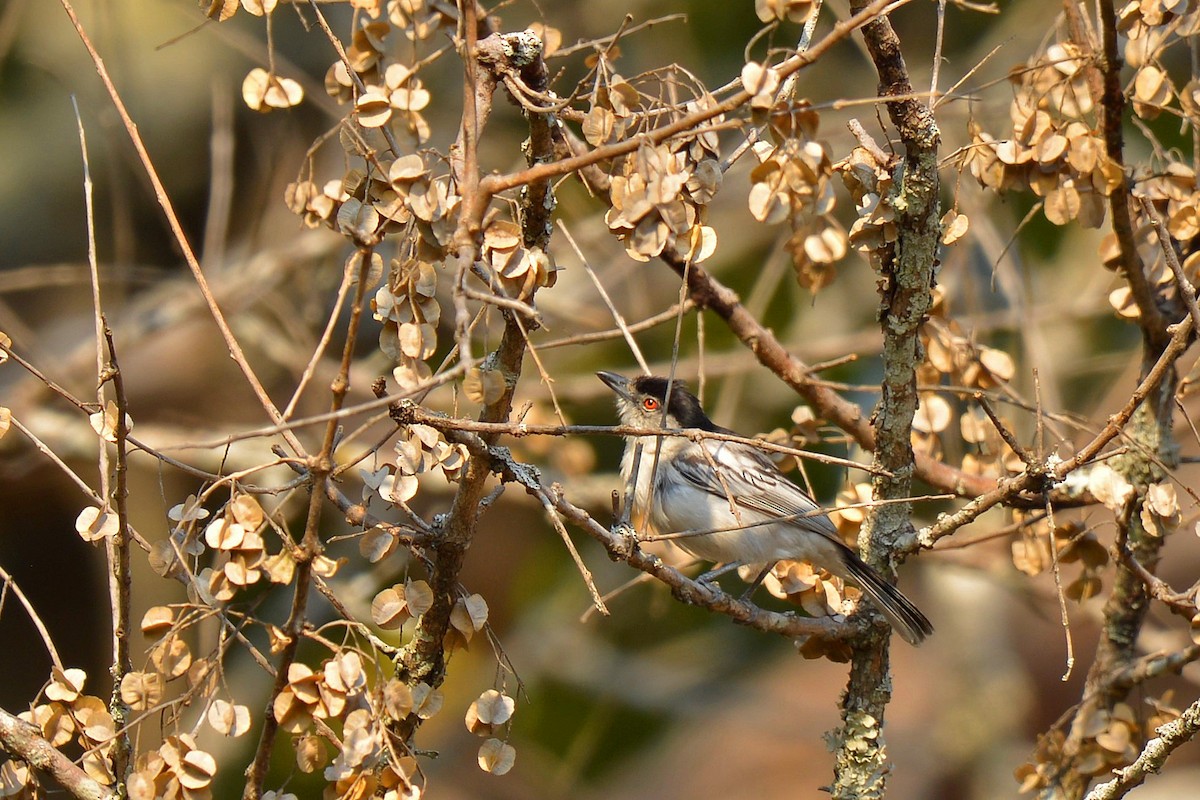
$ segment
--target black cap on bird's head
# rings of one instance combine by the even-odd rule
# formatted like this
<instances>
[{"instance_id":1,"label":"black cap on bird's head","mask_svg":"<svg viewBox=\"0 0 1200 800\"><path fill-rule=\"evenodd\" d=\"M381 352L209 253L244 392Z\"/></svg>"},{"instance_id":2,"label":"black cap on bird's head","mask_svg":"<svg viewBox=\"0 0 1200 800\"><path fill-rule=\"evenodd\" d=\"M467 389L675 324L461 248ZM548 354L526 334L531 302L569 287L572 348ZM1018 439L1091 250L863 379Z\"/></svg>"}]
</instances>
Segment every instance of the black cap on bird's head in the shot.
<instances>
[{"instance_id":1,"label":"black cap on bird's head","mask_svg":"<svg viewBox=\"0 0 1200 800\"><path fill-rule=\"evenodd\" d=\"M708 418L695 395L690 392L681 380L654 376L639 376L631 379L611 372L602 371L595 374L617 395L618 412L623 423L640 427L660 427L664 425L663 416L664 406L666 411L665 427L694 428L706 430L718 430L717 426Z\"/></svg>"}]
</instances>

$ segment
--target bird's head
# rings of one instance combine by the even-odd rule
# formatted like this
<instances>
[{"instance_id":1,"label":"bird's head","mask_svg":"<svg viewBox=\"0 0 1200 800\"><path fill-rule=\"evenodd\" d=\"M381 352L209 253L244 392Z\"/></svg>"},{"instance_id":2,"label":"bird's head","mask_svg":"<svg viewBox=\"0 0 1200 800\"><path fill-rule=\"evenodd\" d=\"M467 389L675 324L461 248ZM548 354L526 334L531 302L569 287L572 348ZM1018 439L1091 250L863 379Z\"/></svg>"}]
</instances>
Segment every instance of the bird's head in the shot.
<instances>
[{"instance_id":1,"label":"bird's head","mask_svg":"<svg viewBox=\"0 0 1200 800\"><path fill-rule=\"evenodd\" d=\"M690 392L682 381L653 376L641 376L629 378L610 372L602 371L595 374L615 393L618 414L623 424L640 428L698 428L712 431L716 427L704 412L698 399Z\"/></svg>"}]
</instances>

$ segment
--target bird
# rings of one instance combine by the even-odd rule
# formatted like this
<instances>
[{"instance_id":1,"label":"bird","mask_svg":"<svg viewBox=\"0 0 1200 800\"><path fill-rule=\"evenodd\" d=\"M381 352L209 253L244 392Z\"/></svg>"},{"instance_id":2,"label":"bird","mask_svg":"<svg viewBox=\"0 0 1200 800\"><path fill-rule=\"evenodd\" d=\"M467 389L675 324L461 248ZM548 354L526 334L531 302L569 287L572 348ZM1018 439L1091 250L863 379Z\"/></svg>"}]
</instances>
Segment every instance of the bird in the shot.
<instances>
[{"instance_id":1,"label":"bird","mask_svg":"<svg viewBox=\"0 0 1200 800\"><path fill-rule=\"evenodd\" d=\"M857 586L908 643L918 645L934 630L929 620L913 603L841 541L833 524L810 495L786 477L761 450L745 443L714 439L634 435L626 437L621 472L627 486L634 480L635 458L638 462L631 512L633 523L659 535L705 531L696 535L674 537L673 542L697 558L718 564L734 563L771 565L780 560L805 560ZM602 370L596 376L615 393L618 415L623 425L647 430L692 429L730 435L738 435L714 423L682 381L655 376L628 377Z\"/></svg>"}]
</instances>

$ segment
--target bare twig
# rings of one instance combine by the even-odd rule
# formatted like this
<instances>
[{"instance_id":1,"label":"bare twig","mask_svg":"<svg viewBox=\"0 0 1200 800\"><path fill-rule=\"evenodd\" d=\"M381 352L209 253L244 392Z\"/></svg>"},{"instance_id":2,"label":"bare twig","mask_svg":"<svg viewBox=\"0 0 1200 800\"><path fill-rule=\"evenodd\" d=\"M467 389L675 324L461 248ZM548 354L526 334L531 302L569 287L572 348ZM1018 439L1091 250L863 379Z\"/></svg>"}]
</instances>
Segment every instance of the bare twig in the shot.
<instances>
[{"instance_id":1,"label":"bare twig","mask_svg":"<svg viewBox=\"0 0 1200 800\"><path fill-rule=\"evenodd\" d=\"M1029 465L1035 463L1034 456L1027 451L1016 438L1015 434L1009 429L999 417L983 393L976 392L972 399L977 402L988 417L997 432L1024 464Z\"/></svg>"},{"instance_id":2,"label":"bare twig","mask_svg":"<svg viewBox=\"0 0 1200 800\"><path fill-rule=\"evenodd\" d=\"M663 311L638 322L609 330L578 334L542 343L538 346L543 350L610 340L625 337L629 334L636 333L650 329L666 322L676 320L681 311L680 307L676 304ZM689 298L682 307L682 313L687 313L694 309L694 304Z\"/></svg>"},{"instance_id":3,"label":"bare twig","mask_svg":"<svg viewBox=\"0 0 1200 800\"><path fill-rule=\"evenodd\" d=\"M534 435L558 436L569 435L606 435L624 437L683 437L698 441L707 440L732 442L749 445L763 450L874 473L876 468L857 462L811 451L794 448L759 439L748 438L732 434L694 429L647 429L628 426L572 425L568 426L536 425L519 422L490 423L458 418L452 418L430 412L414 404L406 402L395 404L391 416L399 424L425 424L443 431L455 430L494 435L503 434L519 438Z\"/></svg>"},{"instance_id":4,"label":"bare twig","mask_svg":"<svg viewBox=\"0 0 1200 800\"><path fill-rule=\"evenodd\" d=\"M120 695L120 685L123 677L133 670L130 653L132 585L132 567L129 544L130 536L127 441L129 432L127 423L128 403L111 331L105 322L103 340L108 350L106 373L113 386L117 416L115 431L116 463L114 473L114 486L111 495L118 521L117 529L106 543L109 572L108 580L111 610L112 662L111 673L115 682L110 706L114 720L120 729L128 717L129 708ZM124 783L132 767L130 735L126 730L118 738L112 753L114 774ZM107 447L101 437L101 449Z\"/></svg>"},{"instance_id":5,"label":"bare twig","mask_svg":"<svg viewBox=\"0 0 1200 800\"><path fill-rule=\"evenodd\" d=\"M557 224L582 264L605 304L644 374L649 375L650 369L631 331L624 318L616 308L604 285L598 278L564 222L559 218ZM682 310L676 307L676 311Z\"/></svg>"},{"instance_id":6,"label":"bare twig","mask_svg":"<svg viewBox=\"0 0 1200 800\"><path fill-rule=\"evenodd\" d=\"M158 202L185 260L233 359L266 412L276 424L282 422L282 416L246 358L223 313L217 304L203 271L182 227L169 196L156 170L137 128L111 78L103 60L95 48L69 0L59 0L91 58L95 69L105 87L152 185ZM289 429L280 432L297 454L303 454L304 447Z\"/></svg>"},{"instance_id":7,"label":"bare twig","mask_svg":"<svg viewBox=\"0 0 1200 800\"><path fill-rule=\"evenodd\" d=\"M274 702L287 685L289 666L294 662L306 620L308 596L313 577L312 568L314 559L321 554L323 547L319 534L326 484L334 466L333 457L338 427L337 418L331 418L327 423L320 451L309 460L308 467L311 477L308 508L303 536L297 553L293 556L297 562L291 611L282 629L287 641L279 655L273 688L264 712L264 723L254 758L246 770L245 800L258 800L262 794L262 788L279 724L274 714ZM358 267L357 282L339 371L331 386L331 411L336 412L341 409L350 387L350 371L362 316L367 280L374 251L369 247L362 247L349 262Z\"/></svg>"},{"instance_id":8,"label":"bare twig","mask_svg":"<svg viewBox=\"0 0 1200 800\"><path fill-rule=\"evenodd\" d=\"M343 278L340 284L331 310L320 338L305 367L289 402L282 413L284 419L290 419L328 346L341 314L344 303L355 276L354 270L348 268L343 271Z\"/></svg>"},{"instance_id":9,"label":"bare twig","mask_svg":"<svg viewBox=\"0 0 1200 800\"><path fill-rule=\"evenodd\" d=\"M1155 210L1151 202L1146 197L1138 197L1139 203L1145 216L1150 220L1156 232L1164 258L1175 279L1182 300L1193 321L1193 327L1200 332L1200 308L1197 304L1196 290L1185 273L1174 244L1174 239L1160 215Z\"/></svg>"},{"instance_id":10,"label":"bare twig","mask_svg":"<svg viewBox=\"0 0 1200 800\"><path fill-rule=\"evenodd\" d=\"M1161 354L1120 410L1109 417L1105 426L1087 443L1068 459L1056 462L1045 473L1028 469L1017 475L999 481L995 489L977 497L954 514L944 515L933 525L922 530L909 541L904 548L927 547L976 518L986 511L1026 491L1041 491L1047 478L1053 484L1060 482L1068 475L1100 455L1101 450L1121 434L1122 430L1149 395L1157 389L1186 349L1194 330L1192 318L1188 316L1181 322L1170 327L1171 337Z\"/></svg>"},{"instance_id":11,"label":"bare twig","mask_svg":"<svg viewBox=\"0 0 1200 800\"><path fill-rule=\"evenodd\" d=\"M603 598L596 587L591 572L587 567L570 537L554 504L544 491L538 491L534 494L542 504L553 526L563 541L592 598L594 608L604 616L608 616L609 612Z\"/></svg>"},{"instance_id":12,"label":"bare twig","mask_svg":"<svg viewBox=\"0 0 1200 800\"><path fill-rule=\"evenodd\" d=\"M25 609L32 623L39 634L54 666L61 670L65 667L50 635L48 629L28 597L8 572L0 565L0 582L4 583L0 591L0 611L3 606L3 599L10 590L14 594Z\"/></svg>"}]
</instances>

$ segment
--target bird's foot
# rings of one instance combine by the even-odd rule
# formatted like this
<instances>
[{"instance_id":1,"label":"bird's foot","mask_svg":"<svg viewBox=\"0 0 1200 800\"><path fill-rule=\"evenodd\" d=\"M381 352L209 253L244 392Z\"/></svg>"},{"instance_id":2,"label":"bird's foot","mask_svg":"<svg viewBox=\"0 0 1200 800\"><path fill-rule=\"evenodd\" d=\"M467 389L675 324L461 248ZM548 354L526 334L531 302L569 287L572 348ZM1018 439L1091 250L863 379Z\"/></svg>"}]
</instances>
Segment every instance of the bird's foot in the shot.
<instances>
[{"instance_id":1,"label":"bird's foot","mask_svg":"<svg viewBox=\"0 0 1200 800\"><path fill-rule=\"evenodd\" d=\"M739 599L743 601L749 601L754 592L761 586L766 577L774 567L775 561L764 566L753 581L748 586Z\"/></svg>"},{"instance_id":2,"label":"bird's foot","mask_svg":"<svg viewBox=\"0 0 1200 800\"><path fill-rule=\"evenodd\" d=\"M727 563L702 574L695 579L700 584L710 585L718 578L743 566L743 562L738 561Z\"/></svg>"}]
</instances>

